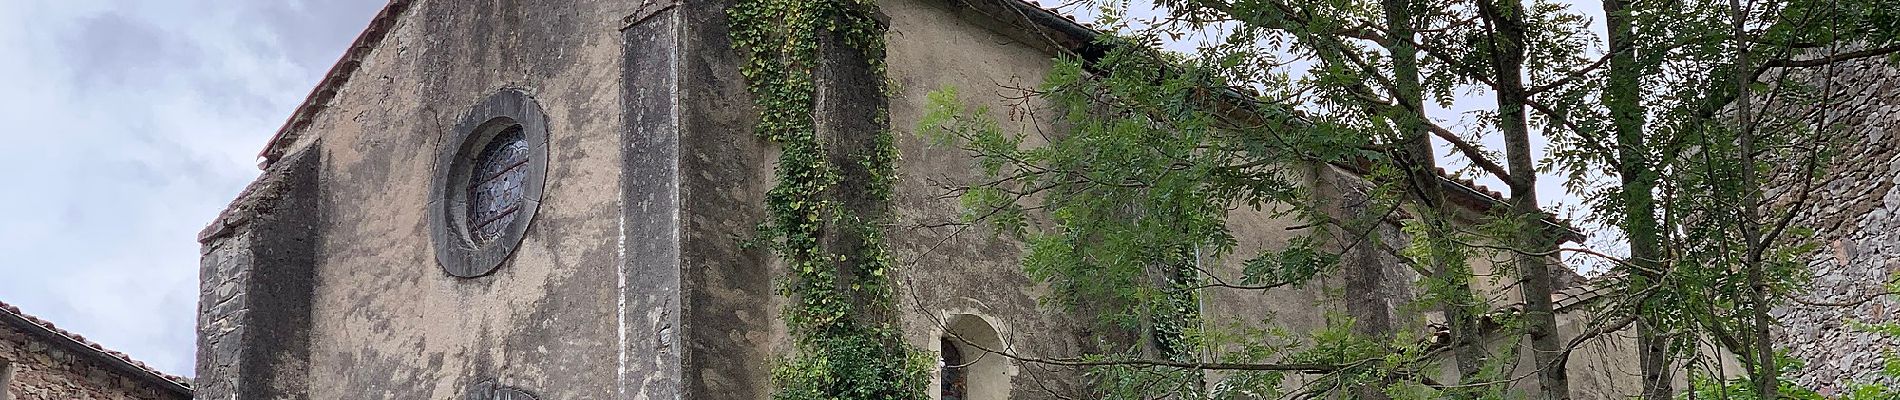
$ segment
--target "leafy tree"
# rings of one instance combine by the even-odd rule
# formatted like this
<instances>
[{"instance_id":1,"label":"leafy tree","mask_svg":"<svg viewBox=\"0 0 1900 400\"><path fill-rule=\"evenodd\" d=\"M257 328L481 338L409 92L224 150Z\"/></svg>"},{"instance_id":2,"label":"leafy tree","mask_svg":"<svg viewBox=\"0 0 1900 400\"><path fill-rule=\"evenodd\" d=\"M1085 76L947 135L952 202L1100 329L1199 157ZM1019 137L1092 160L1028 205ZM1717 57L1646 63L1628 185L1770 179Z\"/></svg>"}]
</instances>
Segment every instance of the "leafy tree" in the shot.
<instances>
[{"instance_id":1,"label":"leafy tree","mask_svg":"<svg viewBox=\"0 0 1900 400\"><path fill-rule=\"evenodd\" d=\"M983 108L968 108L952 87L937 92L919 130L975 154L985 182L961 189L967 219L1028 242L1024 271L1053 289L1052 301L1142 337L1109 342L1114 350L1077 359L1022 359L1090 368L1102 394L1112 398L1243 398L1349 393L1362 398L1497 398L1518 379L1534 379L1545 399L1569 396L1567 361L1581 343L1632 326L1637 330L1644 399L1674 398L1677 370L1692 368L1689 395L1720 392L1762 398L1800 397L1781 383L1791 367L1779 358L1768 313L1802 287L1812 246L1798 220L1814 178L1829 165L1828 122L1798 111L1830 106L1812 87L1812 68L1895 53L1895 5L1830 1L1604 0L1606 32L1589 32L1586 19L1566 6L1542 1L1162 0L1156 20L1136 20L1125 2L1096 3L1115 35L1102 38L1107 55L1087 60L1067 54L1034 95L1061 110L1062 135L1003 131ZM1414 308L1443 314L1446 340L1403 323L1368 328L1358 315L1334 314L1325 330L1297 333L1206 320L1187 306L1204 291L1258 292L1308 286L1364 249L1382 249L1426 279ZM1604 257L1618 283L1585 334L1566 341L1556 331L1552 258L1565 252ZM1588 221L1622 231L1630 256L1616 259L1588 249L1558 247L1563 228L1537 207L1540 174L1557 174L1592 207ZM1512 192L1505 204L1475 220L1448 200L1433 141L1447 143L1471 173L1499 178ZM1296 220L1302 234L1283 248L1243 255L1228 221L1237 209ZM1497 253L1513 258L1504 275L1523 301L1516 314L1498 312L1479 287L1469 259ZM1462 133L1443 127L1427 113L1428 106L1450 107L1460 93L1489 94L1497 103ZM1232 256L1245 259L1240 276L1230 279L1198 262ZM1161 50L1162 38L1208 37L1191 55ZM1363 186L1322 187L1334 169L1352 170ZM1448 351L1458 382L1431 379ZM1731 356L1746 367L1739 376L1707 368ZM1407 214L1403 234L1381 232L1380 223ZM1533 158L1532 144L1539 135L1549 142L1546 159ZM1533 364L1510 366L1521 339ZM1482 147L1486 138L1503 142L1502 154ZM1221 379L1202 386L1211 370ZM1745 392L1723 390L1738 381Z\"/></svg>"}]
</instances>

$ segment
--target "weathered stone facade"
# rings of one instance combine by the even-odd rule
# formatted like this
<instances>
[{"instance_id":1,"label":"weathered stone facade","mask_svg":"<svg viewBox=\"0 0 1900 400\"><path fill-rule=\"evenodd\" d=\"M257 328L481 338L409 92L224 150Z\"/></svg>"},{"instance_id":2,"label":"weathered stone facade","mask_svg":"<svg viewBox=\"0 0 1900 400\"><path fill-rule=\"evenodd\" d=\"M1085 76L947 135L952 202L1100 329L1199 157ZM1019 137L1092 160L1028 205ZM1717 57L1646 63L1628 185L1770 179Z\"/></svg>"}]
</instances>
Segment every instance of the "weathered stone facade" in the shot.
<instances>
[{"instance_id":1,"label":"weathered stone facade","mask_svg":"<svg viewBox=\"0 0 1900 400\"><path fill-rule=\"evenodd\" d=\"M274 393L301 392L307 352L311 280L310 260L315 250L313 237L317 161L315 153L299 153L278 164L244 191L222 218L205 229L198 238L203 243L200 275L206 280L201 284L197 376L197 394L199 399L240 399L273 398Z\"/></svg>"},{"instance_id":2,"label":"weathered stone facade","mask_svg":"<svg viewBox=\"0 0 1900 400\"><path fill-rule=\"evenodd\" d=\"M192 398L192 393L183 379L161 373L120 353L108 350L77 335L57 328L50 323L25 314L21 310L0 302L0 400L182 400Z\"/></svg>"},{"instance_id":3,"label":"weathered stone facade","mask_svg":"<svg viewBox=\"0 0 1900 400\"><path fill-rule=\"evenodd\" d=\"M1851 381L1900 385L1900 380L1879 376L1883 357L1900 351L1900 337L1885 337L1854 328L1854 323L1876 323L1900 321L1900 295L1878 296L1886 291L1885 285L1900 276L1900 184L1900 114L1900 69L1880 58L1807 71L1817 79L1814 88L1825 91L1823 103L1815 107L1831 110L1826 116L1833 147L1840 152L1832 168L1817 182L1811 203L1814 211L1801 219L1802 223L1815 229L1821 248L1813 258L1812 292L1799 298L1810 305L1797 304L1776 312L1783 344L1808 366L1797 381L1826 393L1838 393ZM1798 188L1788 185L1785 198Z\"/></svg>"},{"instance_id":4,"label":"weathered stone facade","mask_svg":"<svg viewBox=\"0 0 1900 400\"><path fill-rule=\"evenodd\" d=\"M728 1L491 0L398 2L393 1L265 151L266 174L203 234L199 376L201 398L461 399L492 385L510 386L543 399L768 399L771 361L790 348L773 282L786 268L763 248L745 244L765 218L764 195L772 185L774 147L749 133L757 117L726 33ZM854 52L829 44L817 73L817 130L838 155L861 149L871 131L893 129L900 154L888 243L900 265L898 298L907 341L935 350L952 323L987 325L967 330L995 335L1000 347L1036 357L1070 357L1089 350L1101 333L1079 316L1052 311L1037 302L1046 291L1017 268L1023 245L985 233L932 226L957 217L960 205L935 183L975 180L970 157L911 134L931 91L953 85L994 110L1008 109L1011 126L1054 129L1041 105L1007 101L1002 86L1035 87L1049 71L1058 51L1089 52L1091 30L1019 0L890 0L879 3L889 25L888 97ZM542 107L546 118L546 178L538 209L517 249L490 275L460 278L441 269L430 235L442 152L461 147L449 131L472 107L499 90L521 90ZM1209 299L1206 316L1239 322L1274 314L1280 327L1298 331L1322 326L1329 308L1392 327L1419 325L1427 318L1399 311L1417 276L1382 253L1363 249L1346 272L1308 287ZM1019 399L1089 398L1076 369L1012 364L970 387ZM1283 246L1302 229L1267 210L1243 210L1231 219L1244 252ZM1356 196L1353 174L1334 165L1300 168L1304 183L1336 199ZM1608 393L1633 381L1633 373L1605 372L1579 387L1582 393ZM1463 205L1494 205L1497 195L1449 181ZM1212 272L1238 275L1243 259L1206 260ZM889 125L877 126L875 99L885 100ZM1341 298L1341 290L1390 296ZM1590 360L1615 359L1625 353L1602 351Z\"/></svg>"}]
</instances>

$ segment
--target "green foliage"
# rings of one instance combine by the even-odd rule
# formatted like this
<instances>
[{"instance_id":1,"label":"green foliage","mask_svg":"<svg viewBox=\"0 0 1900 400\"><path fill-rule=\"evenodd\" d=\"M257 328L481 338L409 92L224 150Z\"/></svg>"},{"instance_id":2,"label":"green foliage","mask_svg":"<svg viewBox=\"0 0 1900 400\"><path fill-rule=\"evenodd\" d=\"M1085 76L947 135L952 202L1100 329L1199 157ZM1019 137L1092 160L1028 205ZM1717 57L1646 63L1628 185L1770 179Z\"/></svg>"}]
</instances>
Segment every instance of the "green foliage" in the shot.
<instances>
[{"instance_id":1,"label":"green foliage","mask_svg":"<svg viewBox=\"0 0 1900 400\"><path fill-rule=\"evenodd\" d=\"M1857 381L1848 383L1843 400L1877 400L1900 399L1900 388L1863 381ZM1881 352L1883 359L1878 374L1890 381L1900 381L1900 350L1892 349L1885 349ZM1900 322L1891 321L1880 323L1850 323L1851 328L1891 338L1900 338ZM1893 276L1886 289L1891 293L1900 293L1900 276Z\"/></svg>"},{"instance_id":2,"label":"green foliage","mask_svg":"<svg viewBox=\"0 0 1900 400\"><path fill-rule=\"evenodd\" d=\"M755 133L781 146L776 168L777 184L765 195L769 220L759 228L765 243L787 264L791 275L780 283L779 291L793 300L783 313L793 338L794 353L776 364L772 376L778 389L773 398L783 400L850 399L924 399L932 358L904 343L899 329L889 320L878 318L893 313L892 261L884 245L882 227L887 218L881 211L853 212L834 199L842 180L840 168L829 161L827 150L816 137L813 114L815 88L812 68L819 64L820 41L836 38L870 56L874 74L883 75L884 28L874 19L875 5L869 0L742 0L729 9L731 41L747 57L740 69L761 112ZM887 207L891 196L897 154L889 131L878 132L871 150L857 162L870 175L862 194L879 207ZM853 252L832 251L824 245L827 236L849 237L859 244Z\"/></svg>"},{"instance_id":3,"label":"green foliage","mask_svg":"<svg viewBox=\"0 0 1900 400\"><path fill-rule=\"evenodd\" d=\"M1681 399L1758 399L1764 397L1756 391L1756 385L1746 378L1739 378L1724 380L1708 377L1699 374L1691 377L1689 390L1677 397ZM1812 390L1801 387L1790 381L1784 379L1780 381L1779 395L1786 399L1803 400L1827 400L1828 398ZM1856 397L1852 400L1876 400ZM1784 372L1795 372L1792 368Z\"/></svg>"},{"instance_id":4,"label":"green foliage","mask_svg":"<svg viewBox=\"0 0 1900 400\"><path fill-rule=\"evenodd\" d=\"M1363 236L1395 211L1396 192L1376 184L1343 220L1320 207L1342 206L1307 190L1321 172L1338 163L1384 160L1385 154L1368 150L1371 139L1363 130L1310 120L1287 108L1243 102L1234 92L1221 90L1231 59L1202 62L1150 51L1142 39L1108 38L1109 53L1094 61L1060 58L1035 97L1058 111L1061 133L1040 135L1002 130L987 107L967 105L955 87L934 91L917 131L944 146L956 146L974 155L980 183L962 189L965 222L986 224L999 234L1023 240L1029 248L1021 263L1029 276L1052 289L1045 302L1097 317L1110 330L1139 330L1150 343L1105 342L1102 347L1126 350L1087 358L1106 365L1087 370L1099 398L1142 399L1165 395L1185 399L1269 398L1297 393L1313 394L1353 387L1391 387L1393 391L1425 390L1417 380L1430 353L1417 335L1381 339L1355 331L1351 320L1334 313L1323 330L1295 333L1260 328L1274 322L1208 324L1201 314L1200 296L1216 290L1252 293L1284 287L1307 287L1341 262L1338 235ZM1211 373L1195 367L1116 363L1147 357L1185 362L1322 364L1339 367L1310 380L1306 388L1288 392L1288 371L1238 369ZM1240 241L1230 230L1234 212L1277 218L1301 225L1289 239L1250 253L1239 253ZM1239 276L1221 279L1206 266L1229 257L1239 258ZM1384 246L1375 241L1355 245Z\"/></svg>"},{"instance_id":5,"label":"green foliage","mask_svg":"<svg viewBox=\"0 0 1900 400\"><path fill-rule=\"evenodd\" d=\"M1061 59L1035 96L1058 109L1061 134L1005 131L985 107L971 107L952 87L935 92L918 131L976 155L981 181L962 192L963 218L1027 243L1024 271L1054 291L1047 301L1073 309L1105 311L1104 321L1116 327L1150 329L1158 340L1192 344L1198 360L1257 363L1297 360L1351 366L1310 380L1323 391L1382 386L1390 398L1500 398L1516 367L1510 350L1461 375L1462 385L1423 382L1428 355L1403 331L1381 341L1336 328L1350 321L1333 321L1325 330L1292 334L1201 321L1183 306L1212 290L1247 291L1306 286L1341 263L1343 241L1385 245L1369 231L1394 214L1408 213L1397 258L1421 273L1425 292L1409 309L1482 316L1512 350L1530 318L1500 314L1478 292L1469 259L1545 249L1496 247L1545 232L1544 215L1516 210L1450 226L1423 197L1423 186L1395 156L1413 135L1422 110L1408 110L1401 98L1423 99L1449 109L1459 96L1500 94L1499 77L1523 75L1532 125L1549 143L1539 172L1563 175L1589 206L1588 224L1636 228L1655 259L1602 261L1620 276L1595 306L1605 319L1582 324L1591 328L1627 317L1668 340L1663 353L1676 365L1713 365L1709 342L1749 364L1745 372L1698 370L1696 393L1742 395L1779 388L1796 399L1815 394L1787 385L1753 386L1749 380L1784 381L1763 316L1806 288L1816 233L1794 218L1807 209L1781 200L1835 162L1827 106L1838 91L1814 75L1769 65L1855 49L1877 49L1900 41L1900 3L1816 0L1617 2L1634 31L1625 63L1604 58L1582 12L1555 1L1165 0L1154 2L1163 17L1139 22L1127 1L1088 1L1120 35L1102 40L1109 53L1095 60ZM1198 369L1117 364L1091 371L1105 398L1296 396L1282 371L1225 371L1208 388L1198 386L1208 376ZM1229 225L1235 209L1294 220L1301 235L1268 251L1246 254ZM1457 151L1459 158L1504 163L1481 143L1507 129L1509 112L1476 110L1451 134L1473 148ZM1479 6L1519 5L1524 71L1497 71L1498 23ZM1334 165L1354 166L1366 179L1362 202L1314 196L1312 171ZM1242 258L1239 279L1219 280L1201 261ZM1159 43L1184 37L1203 39L1192 53L1161 52ZM1509 286L1522 274L1509 263L1494 263L1493 286ZM1109 361L1144 357L1140 347L1122 344L1123 351L1094 358ZM1402 42L1383 24L1409 23L1417 34ZM1891 397L1890 388L1855 387L1855 398ZM1195 267L1195 279L1180 279L1183 266ZM1474 167L1456 173L1497 174Z\"/></svg>"},{"instance_id":6,"label":"green foliage","mask_svg":"<svg viewBox=\"0 0 1900 400\"><path fill-rule=\"evenodd\" d=\"M1148 399L1164 396L1175 398L1213 400L1279 398L1284 396L1329 393L1356 387L1388 387L1392 391L1417 390L1418 396L1393 398L1402 399L1434 399L1437 394L1413 380L1387 380L1398 371L1416 371L1418 360L1425 358L1425 348L1413 347L1407 352L1392 353L1385 345L1354 331L1353 320L1338 314L1328 314L1324 326L1311 332L1296 334L1275 330L1232 331L1229 338L1203 338L1205 343L1222 343L1233 347L1206 361L1237 364L1260 363L1273 360L1290 363L1346 366L1337 372L1295 381L1288 371L1254 370L1221 371L1218 379L1210 382L1205 371L1184 367L1115 363L1121 361L1142 359L1140 351L1132 349L1116 354L1090 356L1086 360L1108 364L1086 370L1101 399ZM1296 381L1299 387L1288 387Z\"/></svg>"},{"instance_id":7,"label":"green foliage","mask_svg":"<svg viewBox=\"0 0 1900 400\"><path fill-rule=\"evenodd\" d=\"M1779 395L1786 399L1803 400L1889 400L1900 398L1900 390L1889 386L1864 382L1851 382L1840 393L1824 394L1798 384L1787 377L1799 372L1804 367L1799 360L1781 355L1782 377L1779 381ZM1723 380L1698 373L1690 378L1690 391L1679 396L1678 399L1747 399L1760 398L1753 383L1746 377ZM1890 379L1900 378L1900 358L1893 357L1890 350L1882 373Z\"/></svg>"},{"instance_id":8,"label":"green foliage","mask_svg":"<svg viewBox=\"0 0 1900 400\"><path fill-rule=\"evenodd\" d=\"M954 87L935 91L917 130L943 144L960 146L978 157L976 164L988 184L976 185L961 193L967 221L990 224L997 232L1023 239L1030 247L1023 266L1031 277L1053 286L1056 303L1098 305L1112 312L1108 320L1127 327L1180 306L1167 279L1154 279L1158 267L1192 265L1198 253L1210 258L1231 254L1237 243L1227 224L1228 211L1236 207L1318 222L1305 192L1295 180L1303 172L1288 167L1358 154L1350 143L1363 141L1320 129L1292 129L1299 122L1287 114L1269 115L1258 129L1246 131L1222 129L1223 117L1207 111L1210 98L1204 83L1218 78L1173 66L1146 52L1115 51L1091 64L1128 72L1102 76L1086 73L1083 60L1061 59L1039 93L1059 110L1064 134L1036 137L1046 143L1029 145L1027 133L1000 130L987 108L966 106ZM1335 264L1337 256L1318 248L1321 242L1307 235L1283 249L1250 255L1241 284L1269 286L1300 284Z\"/></svg>"}]
</instances>

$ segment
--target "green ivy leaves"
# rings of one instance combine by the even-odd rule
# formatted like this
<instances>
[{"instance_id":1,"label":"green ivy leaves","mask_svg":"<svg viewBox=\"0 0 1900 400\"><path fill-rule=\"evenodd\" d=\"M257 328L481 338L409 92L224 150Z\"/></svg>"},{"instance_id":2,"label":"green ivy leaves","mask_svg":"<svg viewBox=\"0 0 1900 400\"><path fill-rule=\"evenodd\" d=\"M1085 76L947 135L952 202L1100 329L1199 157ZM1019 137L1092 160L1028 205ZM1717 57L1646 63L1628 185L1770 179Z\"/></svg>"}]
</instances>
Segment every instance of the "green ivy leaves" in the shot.
<instances>
[{"instance_id":1,"label":"green ivy leaves","mask_svg":"<svg viewBox=\"0 0 1900 400\"><path fill-rule=\"evenodd\" d=\"M830 198L844 178L818 139L813 117L816 90L812 67L819 65L820 38L834 35L866 54L883 55L884 29L875 19L876 9L871 0L741 0L728 9L730 40L745 58L740 70L761 113L754 133L780 146L781 152L775 169L778 183L765 195L768 220L758 228L762 241L787 264L790 276L780 283L779 291L794 301L782 312L794 341L794 353L776 364L773 373L777 400L857 399L924 399L932 359L904 343L899 330L890 323L862 320L866 315L890 315L894 293L887 272L893 265L883 244L882 215L857 215ZM890 203L897 152L889 131L877 132L871 151L857 161L872 175L863 194L879 205ZM859 244L851 254L838 254L824 245L826 235L851 235ZM883 76L883 60L873 58L872 73ZM888 117L880 109L879 124Z\"/></svg>"}]
</instances>

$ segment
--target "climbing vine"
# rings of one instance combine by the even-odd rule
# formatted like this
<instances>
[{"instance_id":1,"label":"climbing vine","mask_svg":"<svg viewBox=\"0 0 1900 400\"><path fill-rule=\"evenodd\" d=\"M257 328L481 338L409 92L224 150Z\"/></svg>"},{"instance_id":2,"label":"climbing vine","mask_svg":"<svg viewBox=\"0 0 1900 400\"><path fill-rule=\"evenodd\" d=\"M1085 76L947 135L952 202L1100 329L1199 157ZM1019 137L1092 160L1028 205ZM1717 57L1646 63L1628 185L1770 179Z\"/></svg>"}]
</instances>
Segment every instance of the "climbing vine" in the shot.
<instances>
[{"instance_id":1,"label":"climbing vine","mask_svg":"<svg viewBox=\"0 0 1900 400\"><path fill-rule=\"evenodd\" d=\"M874 18L877 9L871 0L740 0L728 10L732 42L745 58L740 68L761 114L754 132L780 146L775 185L766 195L767 221L760 226L762 241L786 263L790 273L779 285L779 292L792 300L783 313L793 340L793 353L776 363L772 375L779 400L852 399L925 399L930 359L904 342L894 321L894 289L888 275L893 265L883 243L884 208L890 201L896 155L890 131L878 131L867 154L856 160L866 175L859 192L876 210L848 207L835 199L846 183L841 166L833 164L816 132L814 114L816 88L813 68L819 64L821 39L835 38L865 54L874 76L883 77L884 27ZM876 126L887 126L887 112L879 109Z\"/></svg>"}]
</instances>

